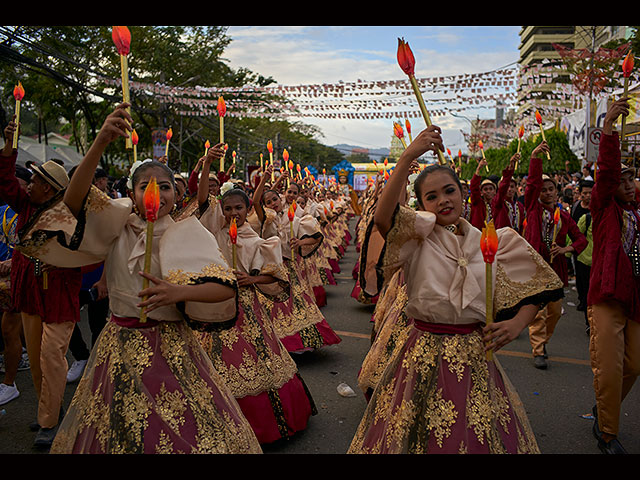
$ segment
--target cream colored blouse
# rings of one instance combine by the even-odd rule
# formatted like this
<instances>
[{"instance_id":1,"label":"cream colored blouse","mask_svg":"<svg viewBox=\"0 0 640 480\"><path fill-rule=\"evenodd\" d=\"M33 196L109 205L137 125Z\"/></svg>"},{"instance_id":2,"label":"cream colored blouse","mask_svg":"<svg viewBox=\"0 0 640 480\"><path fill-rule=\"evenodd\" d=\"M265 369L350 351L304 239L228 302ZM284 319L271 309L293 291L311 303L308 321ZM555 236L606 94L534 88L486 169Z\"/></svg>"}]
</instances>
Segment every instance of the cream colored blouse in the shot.
<instances>
[{"instance_id":1,"label":"cream colored blouse","mask_svg":"<svg viewBox=\"0 0 640 480\"><path fill-rule=\"evenodd\" d=\"M52 206L37 219L22 238L20 248L31 255L49 264L62 267L76 267L104 261L111 311L116 316L137 318L140 313L138 293L143 289L143 277L137 273L143 270L146 239L146 222L132 212L132 201L128 198L112 199L95 187L91 187L83 209L77 220L62 201ZM205 281L211 281L235 287L235 276L225 261L214 236L202 226L194 215L177 222L168 215L159 218L154 224L150 274L176 284L193 284ZM201 322L219 322L234 319L236 315L236 299L232 298L218 303L186 302L184 310L189 319ZM175 304L156 308L148 314L149 318L160 321L179 321L185 318Z\"/></svg>"},{"instance_id":2,"label":"cream colored blouse","mask_svg":"<svg viewBox=\"0 0 640 480\"><path fill-rule=\"evenodd\" d=\"M481 232L464 219L460 219L459 228L461 234L455 234L437 224L435 214L400 206L394 215L392 228L388 233L378 263L385 281L389 280L399 268L403 268L407 286L408 301L406 312L409 317L427 322L464 325L479 322L484 323L486 319L485 264L480 247ZM493 309L498 318L511 318L524 303L543 304L562 295L562 283L556 274L519 234L510 228L498 229L499 246L493 265Z\"/></svg>"}]
</instances>

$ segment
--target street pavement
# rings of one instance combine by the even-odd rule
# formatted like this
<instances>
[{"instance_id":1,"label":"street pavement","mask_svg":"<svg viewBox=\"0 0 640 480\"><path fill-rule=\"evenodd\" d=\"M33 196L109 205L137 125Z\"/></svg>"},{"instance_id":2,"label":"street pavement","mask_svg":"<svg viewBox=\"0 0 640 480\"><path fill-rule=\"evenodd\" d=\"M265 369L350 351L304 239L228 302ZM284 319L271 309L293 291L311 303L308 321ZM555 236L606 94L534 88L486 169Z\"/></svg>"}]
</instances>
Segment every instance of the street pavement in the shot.
<instances>
[{"instance_id":1,"label":"street pavement","mask_svg":"<svg viewBox=\"0 0 640 480\"><path fill-rule=\"evenodd\" d=\"M527 412L541 452L545 454L600 454L591 430L593 422L590 416L594 398L588 348L588 340L583 313L576 310L577 298L575 288L571 285L565 290L564 313L548 346L549 368L545 370L534 369L526 330L513 342L497 353L496 357L519 394ZM326 287L328 304L321 309L328 322L341 338L341 343L314 351L294 356L300 372L313 397L318 413L310 419L307 429L290 439L263 446L264 454L345 454L366 406L366 401L357 385L358 371L370 345L372 306L362 305L350 296L354 283L351 273L358 255L351 244L340 264L341 272L335 275L338 284ZM32 448L34 433L27 429L36 416L37 404L29 371L19 372L16 383L21 393L20 398L0 407L6 414L0 416L0 454L46 453ZM640 454L640 386L636 385L622 406L619 438L629 453ZM338 393L338 385L345 383L357 394L348 398ZM65 394L65 408L70 403L76 384L69 384ZM90 338L84 311L81 323L85 339Z\"/></svg>"}]
</instances>

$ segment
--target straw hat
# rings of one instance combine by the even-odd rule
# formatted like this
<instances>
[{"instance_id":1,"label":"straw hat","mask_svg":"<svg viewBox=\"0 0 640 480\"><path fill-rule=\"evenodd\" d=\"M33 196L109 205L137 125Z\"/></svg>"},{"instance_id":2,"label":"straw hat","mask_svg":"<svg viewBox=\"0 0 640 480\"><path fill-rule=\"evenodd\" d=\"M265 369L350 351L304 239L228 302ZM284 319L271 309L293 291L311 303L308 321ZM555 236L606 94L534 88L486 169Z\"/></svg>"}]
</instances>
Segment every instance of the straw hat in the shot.
<instances>
[{"instance_id":1,"label":"straw hat","mask_svg":"<svg viewBox=\"0 0 640 480\"><path fill-rule=\"evenodd\" d=\"M487 178L482 181L480 187L483 187L485 185L490 184L496 187L496 186L495 182L490 179Z\"/></svg>"},{"instance_id":2,"label":"straw hat","mask_svg":"<svg viewBox=\"0 0 640 480\"><path fill-rule=\"evenodd\" d=\"M58 191L66 188L69 183L69 178L65 169L58 163L52 160L50 160L41 165L32 165L33 172L38 174L42 178L51 185Z\"/></svg>"}]
</instances>

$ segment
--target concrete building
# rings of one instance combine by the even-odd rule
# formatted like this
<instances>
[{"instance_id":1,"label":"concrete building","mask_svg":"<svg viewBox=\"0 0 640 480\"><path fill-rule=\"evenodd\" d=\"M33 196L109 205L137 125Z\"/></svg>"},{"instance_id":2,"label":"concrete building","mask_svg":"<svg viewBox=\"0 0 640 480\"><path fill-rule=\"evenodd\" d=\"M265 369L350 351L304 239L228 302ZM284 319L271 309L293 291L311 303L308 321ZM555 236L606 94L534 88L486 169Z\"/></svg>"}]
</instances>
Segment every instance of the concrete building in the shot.
<instances>
[{"instance_id":1,"label":"concrete building","mask_svg":"<svg viewBox=\"0 0 640 480\"><path fill-rule=\"evenodd\" d=\"M558 83L570 84L571 80L562 67L563 61L559 52L554 48L553 44L558 44L569 49L584 49L595 51L607 42L620 39L624 40L630 38L632 31L630 26L522 26L520 33L521 42L519 48L520 54L519 63L523 72L519 82L518 105L516 116L522 116L530 113L534 107L543 107L549 104L551 94L558 89ZM579 108L584 99L575 97L567 101L567 108ZM539 75L545 75L548 81L540 81ZM544 66L544 72L534 68ZM535 82L531 81L534 75L538 76Z\"/></svg>"}]
</instances>

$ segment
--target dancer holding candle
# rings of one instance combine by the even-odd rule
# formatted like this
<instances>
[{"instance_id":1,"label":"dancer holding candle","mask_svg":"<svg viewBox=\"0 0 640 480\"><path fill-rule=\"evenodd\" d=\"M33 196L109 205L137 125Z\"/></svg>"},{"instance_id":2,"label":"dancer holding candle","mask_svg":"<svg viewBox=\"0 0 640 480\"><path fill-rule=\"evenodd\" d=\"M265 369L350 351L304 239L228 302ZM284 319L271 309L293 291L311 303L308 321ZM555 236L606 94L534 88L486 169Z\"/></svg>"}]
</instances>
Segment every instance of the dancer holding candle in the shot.
<instances>
[{"instance_id":1,"label":"dancer holding candle","mask_svg":"<svg viewBox=\"0 0 640 480\"><path fill-rule=\"evenodd\" d=\"M296 258L291 258L292 246L294 257L311 255L319 246L322 236L318 223L310 215L293 218L293 237L291 233L290 222L279 194L272 190L265 190L266 180L273 171L270 164L254 193L253 204L261 225L260 234L264 239L277 235L280 239L283 261L288 270L290 285L290 294L287 301L274 301L269 303L270 315L280 338L289 352L304 352L339 343L341 340L330 327L316 303L313 291L303 276Z\"/></svg>"},{"instance_id":2,"label":"dancer holding candle","mask_svg":"<svg viewBox=\"0 0 640 480\"><path fill-rule=\"evenodd\" d=\"M280 239L276 236L263 239L257 234L246 220L251 200L242 189L233 188L224 193L219 203L205 206L200 219L204 226L213 233L227 262L236 264L235 273L238 280L238 320L230 330L223 332L203 332L198 335L203 346L213 361L215 367L232 391L261 444L270 443L290 436L306 428L309 417L316 413L312 398L299 374L295 363L277 335L267 309L268 301L286 301L290 288L287 268L283 265Z\"/></svg>"},{"instance_id":3,"label":"dancer holding candle","mask_svg":"<svg viewBox=\"0 0 640 480\"><path fill-rule=\"evenodd\" d=\"M548 153L549 148L544 140L532 151L525 192L526 226L524 237L529 243L551 266L562 281L564 286L568 287L568 267L566 254L573 252L579 254L587 245L586 239L568 212L557 208L557 185L553 178L543 174L543 161L540 155ZM529 335L535 368L546 369L548 365L546 346L550 339L561 315L562 305L562 297L549 303L537 315L535 320L529 327ZM567 238L571 238L571 244L567 246Z\"/></svg>"},{"instance_id":4,"label":"dancer holding candle","mask_svg":"<svg viewBox=\"0 0 640 480\"><path fill-rule=\"evenodd\" d=\"M612 128L619 116L629 114L628 98L621 98L610 105L604 119L598 161L599 169L591 195L590 208L592 214L593 248L590 284L587 299L590 327L590 354L594 380L595 399L593 432L603 453L612 454L627 453L618 439L621 405L635 383L640 369L640 211L638 201L638 191L634 182L636 175L635 168L622 164L619 133Z\"/></svg>"},{"instance_id":5,"label":"dancer holding candle","mask_svg":"<svg viewBox=\"0 0 640 480\"><path fill-rule=\"evenodd\" d=\"M496 321L486 325L485 264L480 247L481 232L461 218L462 194L458 178L450 168L440 165L426 167L414 182L419 212L398 205L399 194L406 184L412 162L428 150L443 150L439 127L431 126L421 132L402 154L376 208L375 223L386 242L379 264L381 275L388 279L400 268L404 270L408 299L405 313L414 322L403 344L397 348L374 391L350 448L349 453L468 453L539 452L520 401L501 369L498 360L487 361L486 350L497 351L515 338L533 319L540 305L561 295L562 283L540 256L527 245L524 239L507 227L497 231L499 246L495 256L493 272L493 305Z\"/></svg>"},{"instance_id":6,"label":"dancer holding candle","mask_svg":"<svg viewBox=\"0 0 640 480\"><path fill-rule=\"evenodd\" d=\"M191 330L228 329L235 321L237 284L233 273L221 256L215 239L193 216L176 223L169 214L175 203L173 172L160 162L149 161L140 163L130 175L130 197L112 200L91 185L94 171L106 147L115 140L129 135L131 118L126 112L127 104L121 104L109 115L84 159L79 165L62 200L49 206L49 214L34 222L22 236L20 248L57 264L82 265L104 260L112 317L101 333L52 447L54 453L166 453L170 452L201 453L245 453L261 451L255 435L238 405ZM159 207L153 231L151 267L149 275L142 272L145 247L144 190L153 176L159 184ZM142 278L150 279L151 287L142 290ZM148 317L143 324L140 320L141 307Z\"/></svg>"}]
</instances>

